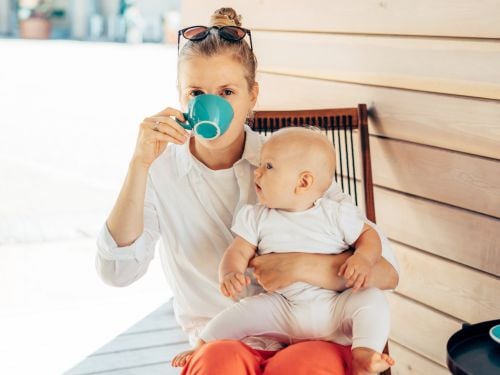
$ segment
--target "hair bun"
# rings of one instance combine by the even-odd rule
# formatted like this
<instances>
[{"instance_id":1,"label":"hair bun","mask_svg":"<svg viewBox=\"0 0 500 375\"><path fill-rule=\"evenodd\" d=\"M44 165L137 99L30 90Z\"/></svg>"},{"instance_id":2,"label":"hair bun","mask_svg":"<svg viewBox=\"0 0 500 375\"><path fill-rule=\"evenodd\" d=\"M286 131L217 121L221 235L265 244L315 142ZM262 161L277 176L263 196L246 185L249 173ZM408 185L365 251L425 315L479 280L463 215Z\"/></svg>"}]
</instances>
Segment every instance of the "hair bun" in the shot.
<instances>
[{"instance_id":1,"label":"hair bun","mask_svg":"<svg viewBox=\"0 0 500 375\"><path fill-rule=\"evenodd\" d=\"M241 15L238 15L236 11L232 8L220 8L214 12L214 13L211 17L211 26L216 26L220 27L227 26L241 26Z\"/></svg>"}]
</instances>

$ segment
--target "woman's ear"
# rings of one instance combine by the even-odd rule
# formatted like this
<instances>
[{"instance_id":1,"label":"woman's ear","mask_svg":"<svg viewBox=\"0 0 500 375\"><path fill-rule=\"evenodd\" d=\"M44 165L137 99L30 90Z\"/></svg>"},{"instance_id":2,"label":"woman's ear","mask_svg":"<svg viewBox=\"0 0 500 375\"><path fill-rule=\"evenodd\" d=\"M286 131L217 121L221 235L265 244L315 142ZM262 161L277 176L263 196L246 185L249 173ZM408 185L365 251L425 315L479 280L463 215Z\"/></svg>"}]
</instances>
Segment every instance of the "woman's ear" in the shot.
<instances>
[{"instance_id":1,"label":"woman's ear","mask_svg":"<svg viewBox=\"0 0 500 375\"><path fill-rule=\"evenodd\" d=\"M314 182L314 177L312 173L307 171L306 172L302 172L299 177L297 185L295 189L295 193L300 193L308 191L312 186Z\"/></svg>"},{"instance_id":2,"label":"woman's ear","mask_svg":"<svg viewBox=\"0 0 500 375\"><path fill-rule=\"evenodd\" d=\"M259 86L258 82L255 82L252 87L250 91L250 97L252 106L252 110L255 105L258 97L259 91Z\"/></svg>"}]
</instances>

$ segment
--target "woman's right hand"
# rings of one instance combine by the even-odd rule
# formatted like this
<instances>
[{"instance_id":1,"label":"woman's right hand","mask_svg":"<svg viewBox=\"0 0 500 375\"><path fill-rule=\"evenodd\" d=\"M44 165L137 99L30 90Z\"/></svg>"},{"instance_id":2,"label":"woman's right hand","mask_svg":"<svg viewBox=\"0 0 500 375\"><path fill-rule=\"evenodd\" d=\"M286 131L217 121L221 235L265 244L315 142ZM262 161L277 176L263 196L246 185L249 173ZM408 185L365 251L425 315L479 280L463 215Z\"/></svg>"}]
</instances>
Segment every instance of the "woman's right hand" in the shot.
<instances>
[{"instance_id":1,"label":"woman's right hand","mask_svg":"<svg viewBox=\"0 0 500 375\"><path fill-rule=\"evenodd\" d=\"M157 114L150 117L146 117L140 125L140 128L135 151L132 160L148 168L159 155L163 153L169 142L179 144L184 144L189 138L189 133L174 120L171 115L181 121L185 121L184 115L181 111L169 107L165 109ZM154 130L156 124L157 130Z\"/></svg>"}]
</instances>

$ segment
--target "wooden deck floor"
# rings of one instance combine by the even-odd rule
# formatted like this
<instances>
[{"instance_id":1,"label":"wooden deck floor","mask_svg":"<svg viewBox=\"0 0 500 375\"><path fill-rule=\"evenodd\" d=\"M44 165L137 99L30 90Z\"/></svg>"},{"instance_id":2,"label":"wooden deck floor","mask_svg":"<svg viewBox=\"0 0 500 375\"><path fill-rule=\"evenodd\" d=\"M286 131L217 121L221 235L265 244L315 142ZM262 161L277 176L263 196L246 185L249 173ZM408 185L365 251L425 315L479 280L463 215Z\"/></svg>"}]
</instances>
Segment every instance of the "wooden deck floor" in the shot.
<instances>
[{"instance_id":1,"label":"wooden deck floor","mask_svg":"<svg viewBox=\"0 0 500 375\"><path fill-rule=\"evenodd\" d=\"M118 375L139 375L144 374L153 375L157 374L168 375L179 374L180 370L172 368L170 364L171 358L180 351L185 350L189 347L187 336L180 328L175 320L171 301L169 301L108 343L95 352L91 354L81 362L64 374L73 375L109 374Z\"/></svg>"}]
</instances>

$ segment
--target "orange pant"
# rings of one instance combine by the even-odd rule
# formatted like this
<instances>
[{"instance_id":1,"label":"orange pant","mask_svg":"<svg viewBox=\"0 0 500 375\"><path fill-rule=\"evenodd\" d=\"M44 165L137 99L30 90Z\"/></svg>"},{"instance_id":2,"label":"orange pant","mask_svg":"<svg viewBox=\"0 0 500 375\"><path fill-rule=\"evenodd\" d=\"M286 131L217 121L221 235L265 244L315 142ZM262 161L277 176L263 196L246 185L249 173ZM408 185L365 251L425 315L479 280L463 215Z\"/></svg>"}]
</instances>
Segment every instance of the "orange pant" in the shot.
<instances>
[{"instance_id":1,"label":"orange pant","mask_svg":"<svg viewBox=\"0 0 500 375\"><path fill-rule=\"evenodd\" d=\"M219 340L204 345L201 349L197 351L183 369L182 375L286 375L290 374L337 375L349 375L351 371L351 346L344 346L322 341L307 341L291 345L277 352L261 351L255 350L236 340Z\"/></svg>"}]
</instances>

